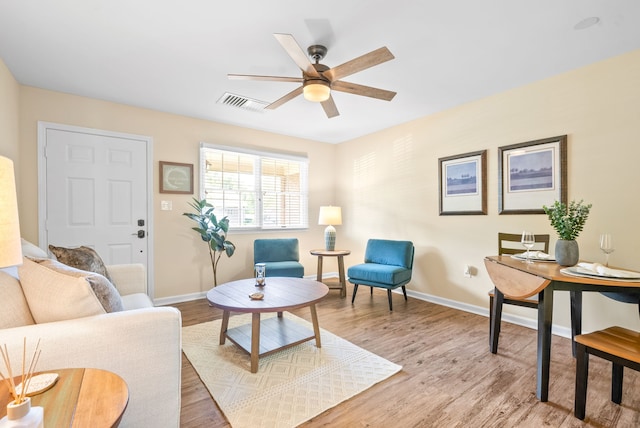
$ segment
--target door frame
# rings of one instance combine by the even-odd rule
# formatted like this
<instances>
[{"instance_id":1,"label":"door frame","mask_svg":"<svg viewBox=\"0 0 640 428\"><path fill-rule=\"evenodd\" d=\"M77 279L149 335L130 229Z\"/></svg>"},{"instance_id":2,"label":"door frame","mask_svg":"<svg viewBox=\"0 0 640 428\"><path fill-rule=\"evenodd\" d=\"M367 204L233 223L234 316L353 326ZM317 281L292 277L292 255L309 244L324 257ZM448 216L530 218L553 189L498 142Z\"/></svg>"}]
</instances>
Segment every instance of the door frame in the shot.
<instances>
[{"instance_id":1,"label":"door frame","mask_svg":"<svg viewBox=\"0 0 640 428\"><path fill-rule=\"evenodd\" d=\"M147 221L147 270L146 274L147 282L147 295L154 301L155 290L154 283L154 246L153 195L153 138L148 136L110 131L42 121L38 121L37 153L38 173L38 233L40 246L44 245L47 252L48 245L46 229L47 187L46 179L47 159L45 151L47 130L57 130L107 136L117 138L133 139L144 141L146 146L146 165L147 207L146 217Z\"/></svg>"}]
</instances>

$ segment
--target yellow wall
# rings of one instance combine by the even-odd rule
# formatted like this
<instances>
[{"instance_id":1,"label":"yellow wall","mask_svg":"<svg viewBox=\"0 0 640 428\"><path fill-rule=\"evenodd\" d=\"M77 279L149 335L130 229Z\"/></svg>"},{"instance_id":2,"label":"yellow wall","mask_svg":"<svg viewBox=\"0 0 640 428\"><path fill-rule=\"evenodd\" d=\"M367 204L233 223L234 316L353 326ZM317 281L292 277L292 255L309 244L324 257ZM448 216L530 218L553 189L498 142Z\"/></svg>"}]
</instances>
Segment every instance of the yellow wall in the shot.
<instances>
[{"instance_id":1,"label":"yellow wall","mask_svg":"<svg viewBox=\"0 0 640 428\"><path fill-rule=\"evenodd\" d=\"M496 253L497 231L519 232L525 228L541 233L555 234L544 215L497 215L497 147L559 135L568 134L568 177L569 199L584 199L594 205L588 223L578 239L583 259L602 260L596 237L605 230L615 234L617 248L611 263L640 271L640 238L635 219L640 203L637 194L640 171L636 163L640 153L640 51L634 52L519 88L338 145L330 145L17 85L20 99L1 97L0 106L13 110L19 105L19 137L21 220L24 237L37 241L36 130L38 120L151 136L154 140L155 256L156 299L207 291L212 281L205 249L182 214L190 197L159 194L157 187L157 161L168 160L198 164L198 142L246 145L304 152L310 156L310 231L289 234L300 238L302 259L308 276L314 274L316 260L308 255L308 250L322 246L322 226L314 225L319 205L334 203L343 207L343 225L338 227L338 247L351 249L346 266L361 262L367 237L413 240L416 246L414 278L409 287L413 291L486 308L488 291L492 286L483 265L483 256ZM438 216L438 158L484 149L488 149L488 216ZM585 295L585 329L617 324L640 329L637 308L610 301L598 295ZM220 281L244 277L251 273L252 242L257 234L231 234L230 239L238 245L238 253L222 262ZM568 293L557 293L554 321L565 327L569 325ZM0 66L0 85L16 89L11 76ZM504 309L534 320L534 312L518 308ZM161 199L173 200L174 211L159 211ZM473 278L465 278L462 273L465 263L476 267ZM15 145L0 142L0 150L15 152ZM324 165L336 161L336 168L329 174ZM336 270L331 264L324 270Z\"/></svg>"},{"instance_id":2,"label":"yellow wall","mask_svg":"<svg viewBox=\"0 0 640 428\"><path fill-rule=\"evenodd\" d=\"M154 175L154 229L150 233L154 233L155 299L199 293L210 289L214 281L206 245L191 228L195 225L181 213L192 210L188 205L192 196L160 194L158 190L158 161L165 160L195 164L194 175L198 173L199 142L271 148L290 152L307 153L310 163L310 230L298 232L277 232L259 235L232 233L228 237L238 248L230 260L223 256L218 272L219 283L252 275L253 259L253 240L257 237L283 237L296 236L300 239L301 258L309 274L315 273L315 258L309 255L308 250L323 246L323 229L314 222L320 205L334 204L334 179L321 167L335 158L336 146L257 131L108 102L23 86L21 90L20 126L21 136L20 156L23 172L20 178L24 191L21 195L22 204L33 209L21 213L22 236L34 242L38 241L37 194L37 121L44 121L153 137ZM160 211L160 200L172 201L173 211ZM199 191L196 180L196 197Z\"/></svg>"},{"instance_id":3,"label":"yellow wall","mask_svg":"<svg viewBox=\"0 0 640 428\"><path fill-rule=\"evenodd\" d=\"M593 204L591 214L578 240L581 258L603 261L598 245L598 235L607 230L614 235L617 246L610 263L640 270L640 230L637 225L637 213L640 209L638 190L640 176L640 50L631 53L423 118L339 145L337 156L341 178L337 183L337 202L343 206L343 225L337 233L347 237L353 252L349 262L363 258L363 242L370 237L412 240L416 247L414 274L410 288L416 291L479 306L487 306L487 292L492 286L484 268L483 257L497 253L497 235L499 231L519 233L524 229L551 234L553 247L557 237L545 215L498 215L498 146L568 134L568 199L584 200ZM488 149L488 216L439 216L438 158ZM585 297L585 314L597 315L598 320L585 315L585 328L613 323L639 328L638 307L616 303L592 293ZM569 326L568 293L558 293L554 318L560 325ZM477 275L471 278L462 276L465 263L477 267ZM517 308L508 311L534 318L534 311Z\"/></svg>"}]
</instances>

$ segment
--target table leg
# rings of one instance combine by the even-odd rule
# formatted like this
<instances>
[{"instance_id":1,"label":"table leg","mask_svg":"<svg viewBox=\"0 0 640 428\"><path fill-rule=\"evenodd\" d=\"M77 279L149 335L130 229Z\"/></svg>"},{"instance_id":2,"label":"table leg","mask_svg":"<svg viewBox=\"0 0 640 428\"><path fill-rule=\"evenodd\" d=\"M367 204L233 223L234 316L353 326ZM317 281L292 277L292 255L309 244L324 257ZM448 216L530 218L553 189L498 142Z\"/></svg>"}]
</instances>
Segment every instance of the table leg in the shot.
<instances>
[{"instance_id":1,"label":"table leg","mask_svg":"<svg viewBox=\"0 0 640 428\"><path fill-rule=\"evenodd\" d=\"M256 312L252 314L252 326L251 349L251 373L257 373L258 369L259 353L260 329L260 312Z\"/></svg>"},{"instance_id":2,"label":"table leg","mask_svg":"<svg viewBox=\"0 0 640 428\"><path fill-rule=\"evenodd\" d=\"M316 257L318 258L317 267L317 276L316 278L317 282L322 282L322 278L323 262L323 258L320 254Z\"/></svg>"},{"instance_id":3,"label":"table leg","mask_svg":"<svg viewBox=\"0 0 640 428\"><path fill-rule=\"evenodd\" d=\"M537 389L536 394L539 400L544 402L548 401L549 378L550 372L550 361L552 321L553 309L553 289L551 285L546 287L543 291L539 293L538 316L538 333L537 356Z\"/></svg>"},{"instance_id":4,"label":"table leg","mask_svg":"<svg viewBox=\"0 0 640 428\"><path fill-rule=\"evenodd\" d=\"M339 282L340 280L341 290L341 298L345 298L346 296L346 282L344 268L344 260L343 256L338 256Z\"/></svg>"},{"instance_id":5,"label":"table leg","mask_svg":"<svg viewBox=\"0 0 640 428\"><path fill-rule=\"evenodd\" d=\"M500 328L501 316L504 298L504 294L494 287L494 296L491 309L490 307L491 314L490 319L490 352L494 354L497 353Z\"/></svg>"},{"instance_id":6,"label":"table leg","mask_svg":"<svg viewBox=\"0 0 640 428\"><path fill-rule=\"evenodd\" d=\"M316 341L316 346L317 348L321 348L321 338L316 308L315 304L310 305L310 306L312 322Z\"/></svg>"},{"instance_id":7,"label":"table leg","mask_svg":"<svg viewBox=\"0 0 640 428\"><path fill-rule=\"evenodd\" d=\"M226 333L228 329L228 325L230 313L229 311L223 311L223 315L222 319L220 335L219 339L219 343L220 345L224 345L226 340Z\"/></svg>"},{"instance_id":8,"label":"table leg","mask_svg":"<svg viewBox=\"0 0 640 428\"><path fill-rule=\"evenodd\" d=\"M570 291L571 309L572 340L572 353L575 359L576 355L576 349L575 336L576 336L581 334L582 318L582 291Z\"/></svg>"}]
</instances>

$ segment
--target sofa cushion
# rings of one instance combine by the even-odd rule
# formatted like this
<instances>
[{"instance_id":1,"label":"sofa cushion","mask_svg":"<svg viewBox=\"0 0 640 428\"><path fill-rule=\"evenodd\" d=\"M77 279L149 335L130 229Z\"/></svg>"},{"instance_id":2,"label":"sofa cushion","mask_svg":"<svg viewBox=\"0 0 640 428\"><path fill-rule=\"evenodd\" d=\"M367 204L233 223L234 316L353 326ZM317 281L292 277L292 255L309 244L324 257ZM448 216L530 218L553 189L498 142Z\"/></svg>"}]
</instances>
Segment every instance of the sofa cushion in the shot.
<instances>
[{"instance_id":1,"label":"sofa cushion","mask_svg":"<svg viewBox=\"0 0 640 428\"><path fill-rule=\"evenodd\" d=\"M2 308L0 311L0 329L10 328L34 324L34 320L32 316L26 301L19 281L13 276L6 272L0 270L0 296L2 296Z\"/></svg>"},{"instance_id":2,"label":"sofa cushion","mask_svg":"<svg viewBox=\"0 0 640 428\"><path fill-rule=\"evenodd\" d=\"M143 293L136 293L122 296L122 301L123 307L125 311L139 309L150 308L154 307L153 303L149 297L149 296Z\"/></svg>"},{"instance_id":3,"label":"sofa cushion","mask_svg":"<svg viewBox=\"0 0 640 428\"><path fill-rule=\"evenodd\" d=\"M94 272L104 276L110 281L112 280L103 261L94 249L84 246L73 248L57 247L49 244L49 249L55 256L58 261L68 266L85 271Z\"/></svg>"},{"instance_id":4,"label":"sofa cushion","mask_svg":"<svg viewBox=\"0 0 640 428\"><path fill-rule=\"evenodd\" d=\"M33 260L41 265L61 273L69 275L78 278L86 278L96 296L107 313L120 311L124 310L121 297L115 286L105 277L97 273L82 270L68 266L58 261L50 259L39 259Z\"/></svg>"},{"instance_id":5,"label":"sofa cushion","mask_svg":"<svg viewBox=\"0 0 640 428\"><path fill-rule=\"evenodd\" d=\"M36 258L49 258L49 254L44 250L32 243L23 238L21 239L22 253L24 257L28 257L33 259Z\"/></svg>"},{"instance_id":6,"label":"sofa cushion","mask_svg":"<svg viewBox=\"0 0 640 428\"><path fill-rule=\"evenodd\" d=\"M50 268L27 258L25 258L22 266L18 268L19 276L23 291L35 323L41 323L72 319L102 314L107 312L93 290L92 283L88 278L96 274L86 272L81 276L74 276L68 272L64 273ZM95 280L94 287L99 280Z\"/></svg>"}]
</instances>

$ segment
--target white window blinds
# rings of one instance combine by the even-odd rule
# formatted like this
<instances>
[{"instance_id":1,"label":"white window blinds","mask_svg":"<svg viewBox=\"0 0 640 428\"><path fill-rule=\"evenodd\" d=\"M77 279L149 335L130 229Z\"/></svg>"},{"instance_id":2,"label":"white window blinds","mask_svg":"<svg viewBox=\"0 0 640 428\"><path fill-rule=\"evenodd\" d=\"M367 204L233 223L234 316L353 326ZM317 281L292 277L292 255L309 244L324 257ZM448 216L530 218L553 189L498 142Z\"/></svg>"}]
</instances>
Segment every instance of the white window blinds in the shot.
<instances>
[{"instance_id":1,"label":"white window blinds","mask_svg":"<svg viewBox=\"0 0 640 428\"><path fill-rule=\"evenodd\" d=\"M209 145L202 142L200 155L201 165L201 196L215 207L217 217L228 216L231 228L242 229L292 229L308 227L308 161L306 157L221 146Z\"/></svg>"}]
</instances>

